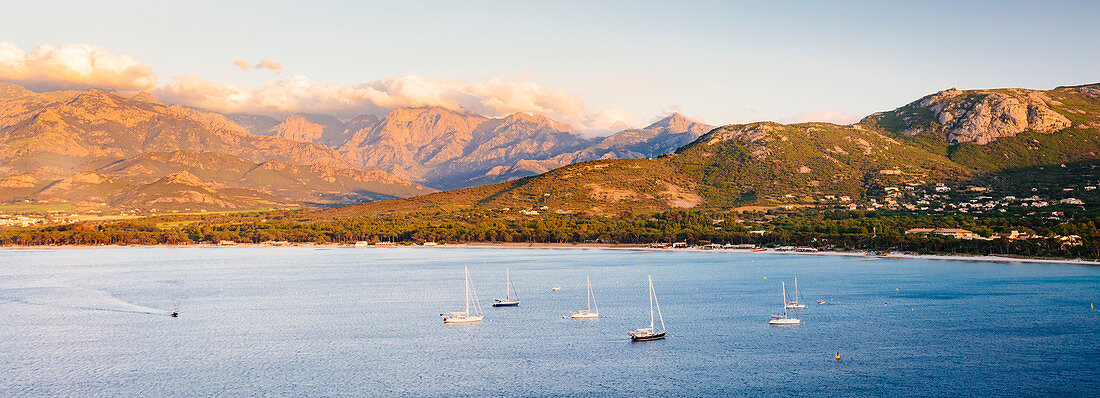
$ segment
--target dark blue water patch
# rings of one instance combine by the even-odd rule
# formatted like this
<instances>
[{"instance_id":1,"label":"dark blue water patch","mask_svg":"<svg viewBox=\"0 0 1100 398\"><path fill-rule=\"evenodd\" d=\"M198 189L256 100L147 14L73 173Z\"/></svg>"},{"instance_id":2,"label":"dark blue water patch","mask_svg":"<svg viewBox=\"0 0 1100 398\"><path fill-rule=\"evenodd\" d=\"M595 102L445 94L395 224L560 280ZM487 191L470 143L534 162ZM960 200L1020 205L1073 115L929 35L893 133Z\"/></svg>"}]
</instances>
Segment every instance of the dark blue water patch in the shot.
<instances>
[{"instance_id":1,"label":"dark blue water patch","mask_svg":"<svg viewBox=\"0 0 1100 398\"><path fill-rule=\"evenodd\" d=\"M0 395L110 395L117 396L278 395L335 396L390 395L441 396L709 395L796 396L1089 396L1099 385L1097 312L1088 307L1100 291L1100 269L1076 265L1014 264L922 260L870 261L844 257L595 250L344 248L319 251L308 248L122 248L4 252L0 259L0 290L63 286L73 293L56 304L116 298L118 303L85 307L128 308L124 305L180 310L180 318L52 305L0 302ZM626 332L649 324L646 275L652 275L670 335L666 340L631 344ZM463 264L468 265L486 318L480 325L443 325L438 313L463 309ZM806 309L791 312L805 323L795 327L769 327L768 317L782 312L779 282L786 281L790 293L796 276ZM595 320L562 319L562 315L585 305L585 276L591 278L602 318ZM504 269L508 268L523 303L517 308L489 308L492 298L504 295Z\"/></svg>"}]
</instances>

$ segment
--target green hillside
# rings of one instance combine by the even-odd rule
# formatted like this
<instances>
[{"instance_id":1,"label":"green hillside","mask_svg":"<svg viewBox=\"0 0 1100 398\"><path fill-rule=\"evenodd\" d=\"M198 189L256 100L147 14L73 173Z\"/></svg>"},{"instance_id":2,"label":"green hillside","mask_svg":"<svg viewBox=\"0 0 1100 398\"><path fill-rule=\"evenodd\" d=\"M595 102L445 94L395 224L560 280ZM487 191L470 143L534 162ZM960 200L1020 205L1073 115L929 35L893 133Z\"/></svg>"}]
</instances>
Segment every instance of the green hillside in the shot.
<instances>
[{"instance_id":1,"label":"green hillside","mask_svg":"<svg viewBox=\"0 0 1100 398\"><path fill-rule=\"evenodd\" d=\"M1006 181L1016 178L1039 183L1042 168L1069 162L1078 167L1100 157L1100 85L1084 85L1043 91L1018 89L974 90L945 90L891 111L874 114L851 126L822 123L783 124L768 122L721 126L674 153L657 159L599 160L571 165L513 182L318 212L315 217L345 217L395 213L444 215L456 212L491 212L505 218L535 218L531 211L608 216L625 212L648 213L679 209L724 211L749 206L809 206L825 204L889 203L886 192L894 192L891 198L905 196L914 210L921 191L926 195L938 184L964 187L978 185L1005 192L1015 192ZM1047 173L1044 185L1096 184L1076 173Z\"/></svg>"}]
</instances>

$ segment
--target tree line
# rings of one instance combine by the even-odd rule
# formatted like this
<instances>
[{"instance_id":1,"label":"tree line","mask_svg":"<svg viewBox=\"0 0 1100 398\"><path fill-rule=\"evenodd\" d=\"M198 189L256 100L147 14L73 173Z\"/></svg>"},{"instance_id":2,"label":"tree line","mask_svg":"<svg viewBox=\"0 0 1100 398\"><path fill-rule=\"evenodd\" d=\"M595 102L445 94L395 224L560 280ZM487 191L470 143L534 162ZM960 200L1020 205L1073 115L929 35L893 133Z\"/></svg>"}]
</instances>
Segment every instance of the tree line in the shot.
<instances>
[{"instance_id":1,"label":"tree line","mask_svg":"<svg viewBox=\"0 0 1100 398\"><path fill-rule=\"evenodd\" d=\"M1100 258L1100 217L1079 217L1068 221L1039 217L978 217L966 215L926 215L898 212L880 212L808 210L734 213L683 210L641 215L627 212L614 216L575 215L547 215L530 218L507 217L496 213L472 211L447 215L433 214L410 214L326 220L307 219L299 212L277 212L188 219L184 216L169 216L100 224L78 223L31 229L0 229L0 245L140 245L214 243L221 241L252 243L275 241L328 244L333 243L373 242L418 243L428 242L451 243L487 242L636 244L683 242L696 245L718 244L754 244L760 246L809 246L825 249L1014 255L1040 257ZM965 228L984 236L1012 230L1044 236L1081 236L1077 245L1053 238L1018 240L969 240L904 234L909 228Z\"/></svg>"}]
</instances>

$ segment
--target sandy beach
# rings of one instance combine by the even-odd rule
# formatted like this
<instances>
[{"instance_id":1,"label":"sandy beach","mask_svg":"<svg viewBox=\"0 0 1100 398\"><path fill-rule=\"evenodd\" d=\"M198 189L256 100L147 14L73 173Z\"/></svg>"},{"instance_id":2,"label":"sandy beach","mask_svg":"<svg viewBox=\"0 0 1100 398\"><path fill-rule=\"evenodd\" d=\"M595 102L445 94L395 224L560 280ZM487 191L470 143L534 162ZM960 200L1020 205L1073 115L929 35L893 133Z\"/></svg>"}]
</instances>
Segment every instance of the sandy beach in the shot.
<instances>
[{"instance_id":1,"label":"sandy beach","mask_svg":"<svg viewBox=\"0 0 1100 398\"><path fill-rule=\"evenodd\" d=\"M884 256L870 255L865 251L833 251L801 252L779 251L768 249L764 251L755 251L743 249L705 249L694 247L673 249L663 248L653 248L645 244L617 244L613 245L588 243L579 244L565 243L461 243L459 244L441 244L433 246L413 245L394 245L357 247L363 249L414 248L421 249L473 248L490 249L551 249L574 250L619 250L661 252L703 252L721 254L764 255L817 256L840 256L867 261L884 261L904 259L916 259L1013 263L1032 263L1100 265L1100 261L1076 259L1007 257L992 255L973 255L957 254L929 255L902 253L891 253ZM41 249L46 250L138 247L154 247L177 248L199 247L215 249L234 248L299 247L312 247L320 250L336 248L351 248L346 244L328 244L300 243L285 245L273 245L261 243L241 243L227 246L212 244L168 245L104 245L10 246L0 246L0 250L8 249L23 250Z\"/></svg>"}]
</instances>

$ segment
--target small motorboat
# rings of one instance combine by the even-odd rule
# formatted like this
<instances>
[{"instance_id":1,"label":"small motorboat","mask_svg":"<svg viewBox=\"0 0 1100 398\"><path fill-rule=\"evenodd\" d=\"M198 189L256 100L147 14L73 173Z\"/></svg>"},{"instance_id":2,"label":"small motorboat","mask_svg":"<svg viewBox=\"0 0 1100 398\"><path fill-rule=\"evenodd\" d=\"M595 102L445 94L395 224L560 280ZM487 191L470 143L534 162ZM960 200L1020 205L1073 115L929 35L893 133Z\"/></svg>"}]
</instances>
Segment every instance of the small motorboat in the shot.
<instances>
[{"instance_id":1,"label":"small motorboat","mask_svg":"<svg viewBox=\"0 0 1100 398\"><path fill-rule=\"evenodd\" d=\"M174 311L169 315L172 317L178 317L178 312Z\"/></svg>"},{"instance_id":2,"label":"small motorboat","mask_svg":"<svg viewBox=\"0 0 1100 398\"><path fill-rule=\"evenodd\" d=\"M820 299L817 303L817 304L822 305L826 304L825 303L825 301L820 301Z\"/></svg>"},{"instance_id":3,"label":"small motorboat","mask_svg":"<svg viewBox=\"0 0 1100 398\"><path fill-rule=\"evenodd\" d=\"M764 248L759 248L761 249L755 249L750 252L754 252L752 253L760 252L764 252L768 250Z\"/></svg>"},{"instance_id":4,"label":"small motorboat","mask_svg":"<svg viewBox=\"0 0 1100 398\"><path fill-rule=\"evenodd\" d=\"M554 286L556 287L552 287L551 291L560 291L561 289L561 287L559 286Z\"/></svg>"}]
</instances>

